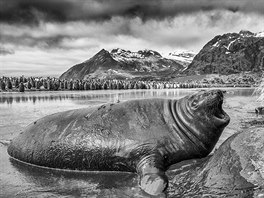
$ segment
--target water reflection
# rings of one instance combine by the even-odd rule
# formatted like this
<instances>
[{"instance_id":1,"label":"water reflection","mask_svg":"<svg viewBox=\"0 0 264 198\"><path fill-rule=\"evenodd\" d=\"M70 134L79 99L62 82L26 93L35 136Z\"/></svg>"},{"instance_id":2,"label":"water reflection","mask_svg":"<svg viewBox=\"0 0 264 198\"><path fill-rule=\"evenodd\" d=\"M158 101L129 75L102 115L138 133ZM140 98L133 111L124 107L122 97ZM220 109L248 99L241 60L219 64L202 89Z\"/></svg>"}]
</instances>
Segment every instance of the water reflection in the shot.
<instances>
[{"instance_id":1,"label":"water reflection","mask_svg":"<svg viewBox=\"0 0 264 198\"><path fill-rule=\"evenodd\" d=\"M178 98L186 95L193 92L195 92L198 90L186 90L173 89L169 90L155 90L123 91L117 92L119 91L93 91L89 92L89 91L83 92L85 91L67 92L52 92L18 93L10 93L0 94L0 104L10 104L23 102L21 103L27 103L31 102L34 104L37 102L60 101L67 100L83 101L88 100L102 100L106 101L111 102L118 100L123 100L141 98ZM234 90L230 89L231 90L227 90L227 95L231 97L234 96L250 96L254 93L254 89L238 89Z\"/></svg>"},{"instance_id":2,"label":"water reflection","mask_svg":"<svg viewBox=\"0 0 264 198\"><path fill-rule=\"evenodd\" d=\"M99 91L97 93L95 92L90 93L88 92L62 93L64 92L50 92L42 94L43 93L37 93L31 94L33 93L17 94L1 94L0 97L0 103L12 104L13 102L17 103L24 102L31 102L34 104L37 102L47 101L51 101L74 100L102 100L102 99L107 101L112 100L121 100L137 98L160 97L168 97L172 98L175 97L179 97L186 94L191 92L192 91L187 91L172 90L168 91L143 91L115 92L111 92L105 91L104 93Z\"/></svg>"},{"instance_id":3,"label":"water reflection","mask_svg":"<svg viewBox=\"0 0 264 198\"><path fill-rule=\"evenodd\" d=\"M109 197L109 193L115 194L115 197L119 197L117 191L119 191L120 195L123 193L130 195L129 197L134 197L135 193L140 196L141 192L137 185L138 183L137 174L114 172L74 172L41 168L25 164L17 161L11 158L10 161L13 166L20 175L20 179L24 181L21 187L19 188L23 188L24 183L25 185L32 184L26 191L20 192L19 196L23 196L23 192L27 196L34 196L42 194L42 196L51 196L58 195L58 197L67 195L81 197L83 196L88 197L94 196L96 197L105 196ZM114 189L119 189L115 191Z\"/></svg>"},{"instance_id":4,"label":"water reflection","mask_svg":"<svg viewBox=\"0 0 264 198\"><path fill-rule=\"evenodd\" d=\"M12 104L13 102L17 103L24 102L32 102L34 104L38 101L44 101L61 100L59 101L64 100L69 98L69 96L63 96L59 95L55 96L54 95L38 96L7 96L3 95L1 96L0 97L0 103Z\"/></svg>"}]
</instances>

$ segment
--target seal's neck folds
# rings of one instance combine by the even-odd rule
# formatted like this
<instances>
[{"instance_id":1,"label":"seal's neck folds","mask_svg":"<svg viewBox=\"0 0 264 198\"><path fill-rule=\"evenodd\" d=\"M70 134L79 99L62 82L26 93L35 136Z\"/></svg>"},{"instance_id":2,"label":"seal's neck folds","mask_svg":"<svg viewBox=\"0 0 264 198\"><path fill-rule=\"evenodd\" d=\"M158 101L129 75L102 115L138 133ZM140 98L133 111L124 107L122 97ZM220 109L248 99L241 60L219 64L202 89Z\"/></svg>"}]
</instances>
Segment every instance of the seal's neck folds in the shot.
<instances>
[{"instance_id":1,"label":"seal's neck folds","mask_svg":"<svg viewBox=\"0 0 264 198\"><path fill-rule=\"evenodd\" d=\"M182 142L186 142L185 145L180 145L183 146L185 150L186 149L194 150L195 154L196 152L197 157L201 157L205 155L202 153L207 153L207 149L203 142L197 134L197 130L195 126L195 119L192 114L190 109L189 109L184 106L187 105L183 103L182 99L178 100L171 100L169 103L169 110L174 121L172 125L173 130L175 134L174 135L178 138L180 137L182 140ZM186 148L186 146L188 147L190 148Z\"/></svg>"}]
</instances>

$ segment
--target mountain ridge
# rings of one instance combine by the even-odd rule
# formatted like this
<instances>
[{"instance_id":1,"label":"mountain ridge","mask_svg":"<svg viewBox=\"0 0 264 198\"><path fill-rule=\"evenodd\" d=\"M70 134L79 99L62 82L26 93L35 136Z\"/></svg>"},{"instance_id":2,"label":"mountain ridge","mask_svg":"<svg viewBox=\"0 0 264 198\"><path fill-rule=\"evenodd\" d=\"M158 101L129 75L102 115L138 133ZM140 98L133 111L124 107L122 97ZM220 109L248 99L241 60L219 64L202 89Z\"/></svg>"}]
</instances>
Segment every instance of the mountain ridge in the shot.
<instances>
[{"instance_id":1,"label":"mountain ridge","mask_svg":"<svg viewBox=\"0 0 264 198\"><path fill-rule=\"evenodd\" d=\"M253 33L249 31L241 31L238 33L229 33L221 35L216 36L206 44L194 58L192 62L188 67L185 72L186 75L203 74L222 74L226 75L249 71L258 72L263 70L264 66L264 33Z\"/></svg>"},{"instance_id":2,"label":"mountain ridge","mask_svg":"<svg viewBox=\"0 0 264 198\"><path fill-rule=\"evenodd\" d=\"M186 65L181 64L179 61L163 57L159 52L152 50L140 50L137 52L132 52L128 50L124 50L119 48L117 48L110 51L103 49L101 50L89 59L79 64L75 65L69 69L60 76L60 79L86 79L91 78L108 79L106 78L113 79L113 78L122 79L143 78L150 79L169 78L173 76L177 75L186 68Z\"/></svg>"},{"instance_id":3,"label":"mountain ridge","mask_svg":"<svg viewBox=\"0 0 264 198\"><path fill-rule=\"evenodd\" d=\"M238 74L242 72L259 72L264 70L264 32L254 33L244 30L243 30L238 33L227 33L222 35L218 35L205 44L198 54L196 54L190 51L177 51L166 56L162 55L158 52L153 50L141 50L134 52L118 48L108 51L104 49L101 50L91 58L79 64L75 65L69 69L60 76L61 79L87 79L91 78L106 79L133 79L156 80L170 80L180 77L195 75L220 74L221 75Z\"/></svg>"}]
</instances>

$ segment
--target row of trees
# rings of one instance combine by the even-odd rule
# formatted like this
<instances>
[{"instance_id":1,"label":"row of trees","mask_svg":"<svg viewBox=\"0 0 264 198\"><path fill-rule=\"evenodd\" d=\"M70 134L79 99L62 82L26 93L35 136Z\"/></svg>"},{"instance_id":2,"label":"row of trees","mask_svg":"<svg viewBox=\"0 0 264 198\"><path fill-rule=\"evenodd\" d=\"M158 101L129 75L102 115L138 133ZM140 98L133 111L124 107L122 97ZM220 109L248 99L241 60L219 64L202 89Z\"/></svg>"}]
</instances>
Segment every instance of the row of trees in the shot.
<instances>
[{"instance_id":1,"label":"row of trees","mask_svg":"<svg viewBox=\"0 0 264 198\"><path fill-rule=\"evenodd\" d=\"M155 81L128 80L103 80L99 79L81 80L61 80L57 78L53 78L47 77L48 78L36 77L30 77L26 78L23 76L19 77L4 77L0 78L0 90L5 91L11 90L23 92L26 90L45 90L49 91L56 90L90 90L113 89L159 89L182 88L204 88L213 86L222 87L233 87L234 85L243 86L250 86L255 83L254 78L243 78L238 80L228 79L227 82L220 78L216 77L211 79L207 79L192 81L191 80L184 82Z\"/></svg>"},{"instance_id":2,"label":"row of trees","mask_svg":"<svg viewBox=\"0 0 264 198\"><path fill-rule=\"evenodd\" d=\"M3 91L10 90L14 90L22 92L26 90L56 90L54 91L61 90L87 90L116 89L149 89L182 88L208 87L208 84L194 83L183 83L162 81L158 81L124 80L102 80L98 79L82 80L62 80L55 78L47 78L31 77L27 78L23 77L2 77L0 80L0 89Z\"/></svg>"}]
</instances>

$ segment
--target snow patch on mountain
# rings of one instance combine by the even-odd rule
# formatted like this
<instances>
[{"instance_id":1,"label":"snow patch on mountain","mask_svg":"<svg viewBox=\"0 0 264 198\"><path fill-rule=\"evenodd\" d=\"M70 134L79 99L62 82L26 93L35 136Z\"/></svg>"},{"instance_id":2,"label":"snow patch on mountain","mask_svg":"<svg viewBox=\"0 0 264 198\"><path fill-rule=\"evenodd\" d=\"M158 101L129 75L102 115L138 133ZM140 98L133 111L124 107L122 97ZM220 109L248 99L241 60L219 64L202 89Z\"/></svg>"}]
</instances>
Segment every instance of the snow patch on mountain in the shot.
<instances>
[{"instance_id":1,"label":"snow patch on mountain","mask_svg":"<svg viewBox=\"0 0 264 198\"><path fill-rule=\"evenodd\" d=\"M140 50L136 52L133 52L129 50L119 49L121 48L115 48L117 49L113 49L110 53L113 59L120 62L130 62L137 61L141 62L148 61L156 61L160 59L168 59L176 61L182 64L187 65L191 63L193 59L196 54L192 51L181 50L177 50L172 53L170 53L166 55L162 54L162 55L158 52L153 50L149 50L145 49L146 50Z\"/></svg>"},{"instance_id":2,"label":"snow patch on mountain","mask_svg":"<svg viewBox=\"0 0 264 198\"><path fill-rule=\"evenodd\" d=\"M235 39L229 43L228 46L225 46L224 44L224 46L229 52L230 46L236 41L240 39Z\"/></svg>"},{"instance_id":3,"label":"snow patch on mountain","mask_svg":"<svg viewBox=\"0 0 264 198\"><path fill-rule=\"evenodd\" d=\"M245 37L250 37L254 36L254 33L251 32L246 30L241 30L239 33L240 36Z\"/></svg>"},{"instance_id":4,"label":"snow patch on mountain","mask_svg":"<svg viewBox=\"0 0 264 198\"><path fill-rule=\"evenodd\" d=\"M176 60L181 62L190 63L191 63L196 54L196 53L192 51L180 50L176 50L178 51L174 51L173 53L170 53L166 56L164 56L165 58L170 59Z\"/></svg>"},{"instance_id":5,"label":"snow patch on mountain","mask_svg":"<svg viewBox=\"0 0 264 198\"><path fill-rule=\"evenodd\" d=\"M217 42L212 45L214 47L219 47L220 44L218 40Z\"/></svg>"},{"instance_id":6,"label":"snow patch on mountain","mask_svg":"<svg viewBox=\"0 0 264 198\"><path fill-rule=\"evenodd\" d=\"M239 32L240 35L244 37L264 37L264 30L263 32L253 33L249 31L243 31L243 30Z\"/></svg>"},{"instance_id":7,"label":"snow patch on mountain","mask_svg":"<svg viewBox=\"0 0 264 198\"><path fill-rule=\"evenodd\" d=\"M259 33L255 33L255 37L264 37L264 32L257 32Z\"/></svg>"},{"instance_id":8,"label":"snow patch on mountain","mask_svg":"<svg viewBox=\"0 0 264 198\"><path fill-rule=\"evenodd\" d=\"M145 59L155 59L163 57L157 52L152 50L140 50L137 52L131 52L130 50L126 50L118 48L117 49L113 49L110 53L113 59L115 59L117 61L125 61L127 62L137 60L137 61Z\"/></svg>"}]
</instances>

